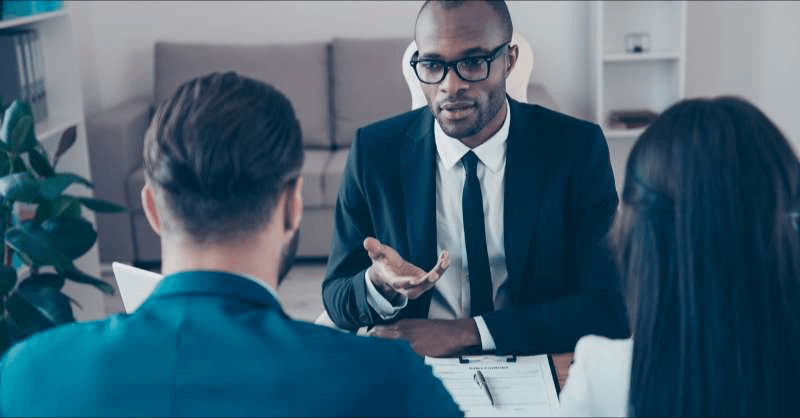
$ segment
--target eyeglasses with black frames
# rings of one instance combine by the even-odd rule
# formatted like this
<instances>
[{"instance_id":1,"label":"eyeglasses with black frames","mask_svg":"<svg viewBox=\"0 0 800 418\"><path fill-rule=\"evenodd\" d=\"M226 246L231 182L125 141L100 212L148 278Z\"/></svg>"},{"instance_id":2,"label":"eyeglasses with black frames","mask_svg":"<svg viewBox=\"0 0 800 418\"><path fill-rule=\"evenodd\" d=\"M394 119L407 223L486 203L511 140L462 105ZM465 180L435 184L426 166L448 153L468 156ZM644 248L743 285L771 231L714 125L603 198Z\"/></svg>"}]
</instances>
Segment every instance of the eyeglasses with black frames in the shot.
<instances>
[{"instance_id":1,"label":"eyeglasses with black frames","mask_svg":"<svg viewBox=\"0 0 800 418\"><path fill-rule=\"evenodd\" d=\"M456 74L463 80L469 82L477 82L485 80L489 77L490 72L491 62L497 58L510 43L510 41L504 43L490 52L488 55L480 56L470 56L452 61L446 61L434 59L417 59L418 52L415 53L410 62L420 82L427 84L437 84L444 80L450 68L454 69Z\"/></svg>"}]
</instances>

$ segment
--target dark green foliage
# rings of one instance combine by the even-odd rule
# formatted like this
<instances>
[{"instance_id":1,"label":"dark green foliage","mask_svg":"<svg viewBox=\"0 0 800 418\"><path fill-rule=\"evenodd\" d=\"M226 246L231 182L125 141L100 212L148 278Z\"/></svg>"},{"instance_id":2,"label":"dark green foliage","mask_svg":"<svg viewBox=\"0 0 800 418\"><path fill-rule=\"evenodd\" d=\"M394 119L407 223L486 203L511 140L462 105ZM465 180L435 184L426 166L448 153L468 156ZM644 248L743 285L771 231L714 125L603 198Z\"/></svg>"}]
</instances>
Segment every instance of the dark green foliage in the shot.
<instances>
[{"instance_id":1,"label":"dark green foliage","mask_svg":"<svg viewBox=\"0 0 800 418\"><path fill-rule=\"evenodd\" d=\"M113 288L101 280L77 269L73 261L88 252L95 243L97 234L92 223L82 217L82 207L95 212L120 212L126 209L103 200L66 194L71 187L94 187L91 182L76 174L55 172L58 160L77 140L76 130L74 126L64 131L51 164L46 152L37 139L30 105L17 101L2 109L2 121L0 132L0 226L4 239L0 269L0 355L16 342L42 330L74 321L71 303L76 303L60 291L66 280L91 285L106 293L113 293ZM14 219L15 208L22 203L32 212L31 206L35 206L35 215L30 219ZM15 255L26 267L18 269L12 265Z\"/></svg>"}]
</instances>

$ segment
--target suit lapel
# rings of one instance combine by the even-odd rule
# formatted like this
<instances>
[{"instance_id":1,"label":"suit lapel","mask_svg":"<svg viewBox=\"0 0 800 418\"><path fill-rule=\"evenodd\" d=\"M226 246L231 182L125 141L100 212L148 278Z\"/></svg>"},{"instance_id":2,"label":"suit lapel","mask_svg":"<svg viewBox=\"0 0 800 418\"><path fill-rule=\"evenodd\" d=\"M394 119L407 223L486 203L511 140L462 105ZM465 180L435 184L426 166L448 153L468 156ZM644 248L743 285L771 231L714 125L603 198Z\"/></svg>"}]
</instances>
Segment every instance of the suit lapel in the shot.
<instances>
[{"instance_id":1,"label":"suit lapel","mask_svg":"<svg viewBox=\"0 0 800 418\"><path fill-rule=\"evenodd\" d=\"M408 261L427 271L435 265L437 257L436 242L437 244L435 205L436 194L435 187L435 175L436 153L433 135L433 116L425 107L420 113L416 121L406 133L408 138L403 152L399 175L401 180L405 213L406 217L405 221L408 247ZM417 305L413 310L426 316L431 296L430 290L416 300L408 303Z\"/></svg>"},{"instance_id":2,"label":"suit lapel","mask_svg":"<svg viewBox=\"0 0 800 418\"><path fill-rule=\"evenodd\" d=\"M533 230L538 216L547 168L547 161L543 152L541 138L537 130L537 124L519 103L509 99L511 115L511 122L507 144L505 181L504 234L505 255L508 275L512 288L512 295L519 295L523 281L521 276L526 262Z\"/></svg>"}]
</instances>

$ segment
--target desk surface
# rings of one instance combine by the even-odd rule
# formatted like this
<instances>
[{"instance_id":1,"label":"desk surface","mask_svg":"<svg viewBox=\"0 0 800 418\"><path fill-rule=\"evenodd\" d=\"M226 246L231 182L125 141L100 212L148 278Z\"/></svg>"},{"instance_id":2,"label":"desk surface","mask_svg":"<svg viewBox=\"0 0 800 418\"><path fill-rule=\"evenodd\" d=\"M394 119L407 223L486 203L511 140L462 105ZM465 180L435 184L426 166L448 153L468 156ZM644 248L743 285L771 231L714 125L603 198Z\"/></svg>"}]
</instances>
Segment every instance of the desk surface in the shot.
<instances>
[{"instance_id":1,"label":"desk surface","mask_svg":"<svg viewBox=\"0 0 800 418\"><path fill-rule=\"evenodd\" d=\"M570 352L571 353L553 354L552 357L553 363L555 367L558 379L559 385L563 390L563 388L568 376L570 366L574 356L574 354Z\"/></svg>"},{"instance_id":2,"label":"desk surface","mask_svg":"<svg viewBox=\"0 0 800 418\"><path fill-rule=\"evenodd\" d=\"M572 360L574 356L572 352L568 353L554 354L552 356L554 366L556 370L559 386L563 388L567 378ZM333 328L337 328L328 315L326 311L323 311L316 320L315 323L319 325L328 326ZM358 333L363 334L366 328L362 328Z\"/></svg>"}]
</instances>

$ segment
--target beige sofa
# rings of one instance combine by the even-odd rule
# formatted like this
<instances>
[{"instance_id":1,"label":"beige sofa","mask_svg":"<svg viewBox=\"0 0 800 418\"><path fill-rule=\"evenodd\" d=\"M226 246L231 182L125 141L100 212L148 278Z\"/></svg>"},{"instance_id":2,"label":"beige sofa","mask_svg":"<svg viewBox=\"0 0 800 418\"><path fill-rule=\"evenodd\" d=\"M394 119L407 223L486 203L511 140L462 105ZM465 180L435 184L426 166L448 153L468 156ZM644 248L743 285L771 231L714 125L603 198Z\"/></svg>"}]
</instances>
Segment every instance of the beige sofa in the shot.
<instances>
[{"instance_id":1,"label":"beige sofa","mask_svg":"<svg viewBox=\"0 0 800 418\"><path fill-rule=\"evenodd\" d=\"M336 194L350 143L358 126L411 109L411 98L402 74L400 61L409 39L334 39L329 42L296 44L244 45L220 45L159 42L154 47L155 60L153 97L136 98L94 115L87 122L87 134L96 196L128 207L131 211L120 214L99 214L97 218L101 260L143 264L160 260L159 238L150 230L141 208L139 192L143 184L142 153L143 137L155 104L165 99L185 80L213 71L233 70L273 84L290 98L301 123L306 154L303 174L305 181L304 196L305 210L298 253L300 257L324 258L328 255ZM529 102L555 107L553 101L540 85L530 84L528 92Z\"/></svg>"}]
</instances>

